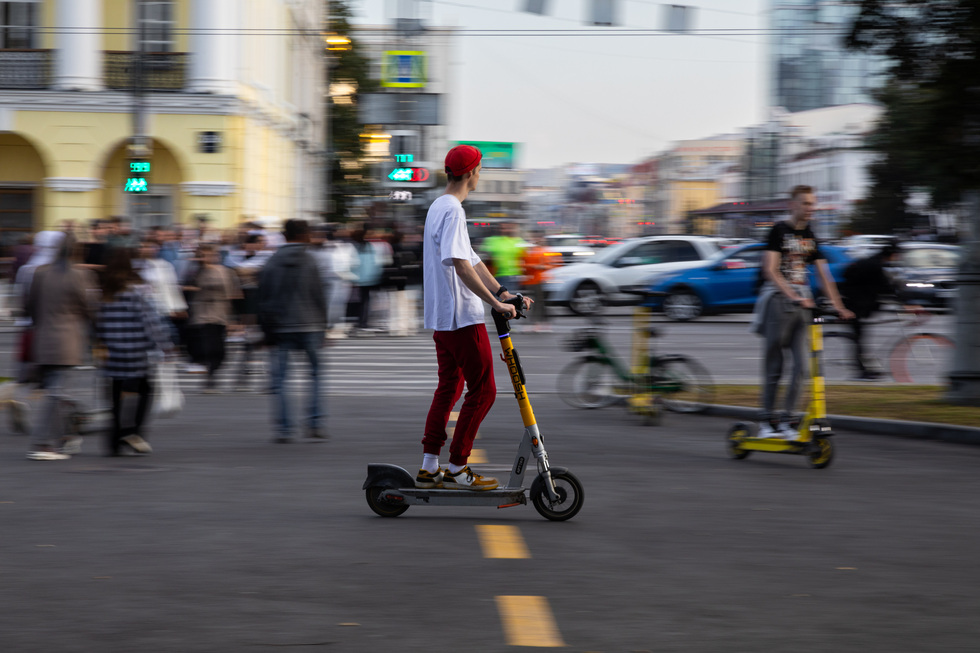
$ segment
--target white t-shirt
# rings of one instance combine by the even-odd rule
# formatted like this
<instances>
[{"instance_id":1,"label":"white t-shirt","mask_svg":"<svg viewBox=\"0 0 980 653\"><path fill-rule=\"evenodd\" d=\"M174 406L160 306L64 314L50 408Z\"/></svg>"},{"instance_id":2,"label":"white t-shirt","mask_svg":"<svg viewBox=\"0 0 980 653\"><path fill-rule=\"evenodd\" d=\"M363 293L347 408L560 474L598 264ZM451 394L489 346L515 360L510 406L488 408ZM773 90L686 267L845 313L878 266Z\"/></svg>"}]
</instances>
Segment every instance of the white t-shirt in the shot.
<instances>
[{"instance_id":1,"label":"white t-shirt","mask_svg":"<svg viewBox=\"0 0 980 653\"><path fill-rule=\"evenodd\" d=\"M450 331L485 322L483 301L464 284L455 271L452 259L466 259L475 267L481 260L473 249L467 232L465 212L459 200L451 195L442 195L433 202L428 211L424 231L423 260L424 316L424 328L440 331Z\"/></svg>"}]
</instances>

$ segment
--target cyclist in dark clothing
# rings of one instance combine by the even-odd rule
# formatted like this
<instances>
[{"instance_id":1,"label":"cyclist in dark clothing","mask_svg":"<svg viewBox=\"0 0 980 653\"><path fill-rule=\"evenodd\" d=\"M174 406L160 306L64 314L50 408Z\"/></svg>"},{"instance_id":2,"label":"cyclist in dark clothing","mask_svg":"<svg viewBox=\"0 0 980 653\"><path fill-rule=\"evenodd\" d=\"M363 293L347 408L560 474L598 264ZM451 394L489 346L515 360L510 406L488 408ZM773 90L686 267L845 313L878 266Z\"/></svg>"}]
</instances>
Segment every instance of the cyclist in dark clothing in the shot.
<instances>
[{"instance_id":1,"label":"cyclist in dark clothing","mask_svg":"<svg viewBox=\"0 0 980 653\"><path fill-rule=\"evenodd\" d=\"M864 321L879 309L882 297L895 297L902 301L901 289L893 283L884 268L895 260L899 252L897 245L889 244L873 255L854 261L845 269L840 290L845 307L856 315L850 322L854 337L854 360L859 380L874 380L880 376L879 372L868 369L863 360L864 349L862 341L864 333ZM922 310L915 306L905 306L905 310L914 311Z\"/></svg>"}]
</instances>

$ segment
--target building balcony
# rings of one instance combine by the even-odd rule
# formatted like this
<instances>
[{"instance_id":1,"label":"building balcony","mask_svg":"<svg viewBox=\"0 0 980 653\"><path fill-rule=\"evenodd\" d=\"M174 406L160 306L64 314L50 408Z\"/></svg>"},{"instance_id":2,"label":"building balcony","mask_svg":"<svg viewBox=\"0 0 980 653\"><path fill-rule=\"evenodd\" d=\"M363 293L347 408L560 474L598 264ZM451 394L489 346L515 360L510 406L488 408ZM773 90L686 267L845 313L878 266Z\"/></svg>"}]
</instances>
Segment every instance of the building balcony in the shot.
<instances>
[{"instance_id":1,"label":"building balcony","mask_svg":"<svg viewBox=\"0 0 980 653\"><path fill-rule=\"evenodd\" d=\"M185 88L188 53L164 53L150 52L144 53L143 74L143 89L148 92L179 92ZM134 72L137 62L138 52L124 51L105 51L105 84L108 89L117 90L133 90Z\"/></svg>"},{"instance_id":2,"label":"building balcony","mask_svg":"<svg viewBox=\"0 0 980 653\"><path fill-rule=\"evenodd\" d=\"M51 80L52 56L52 50L0 50L0 89L23 89L27 90L48 88Z\"/></svg>"}]
</instances>

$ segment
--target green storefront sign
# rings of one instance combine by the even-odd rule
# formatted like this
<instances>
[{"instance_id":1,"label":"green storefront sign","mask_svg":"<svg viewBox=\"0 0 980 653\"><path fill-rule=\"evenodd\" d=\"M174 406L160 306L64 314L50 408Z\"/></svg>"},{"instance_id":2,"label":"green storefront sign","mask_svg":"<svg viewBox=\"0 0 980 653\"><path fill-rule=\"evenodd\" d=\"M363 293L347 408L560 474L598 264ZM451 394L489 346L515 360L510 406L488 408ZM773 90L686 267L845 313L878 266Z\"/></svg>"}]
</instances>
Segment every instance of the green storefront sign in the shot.
<instances>
[{"instance_id":1,"label":"green storefront sign","mask_svg":"<svg viewBox=\"0 0 980 653\"><path fill-rule=\"evenodd\" d=\"M515 163L517 143L503 142L467 141L459 141L455 144L471 145L481 150L483 156L482 163L483 168L494 169L512 169L516 167Z\"/></svg>"}]
</instances>

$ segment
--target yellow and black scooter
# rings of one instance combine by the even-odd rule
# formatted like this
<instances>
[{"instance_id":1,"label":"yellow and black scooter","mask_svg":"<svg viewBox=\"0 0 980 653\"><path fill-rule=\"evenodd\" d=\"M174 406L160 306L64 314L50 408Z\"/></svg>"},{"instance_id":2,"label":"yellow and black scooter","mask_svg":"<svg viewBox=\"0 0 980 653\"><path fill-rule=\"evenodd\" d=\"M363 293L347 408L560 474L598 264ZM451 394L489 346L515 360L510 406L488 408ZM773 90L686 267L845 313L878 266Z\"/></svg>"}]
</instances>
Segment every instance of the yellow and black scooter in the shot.
<instances>
[{"instance_id":1,"label":"yellow and black scooter","mask_svg":"<svg viewBox=\"0 0 980 653\"><path fill-rule=\"evenodd\" d=\"M525 387L526 380L519 357L510 337L509 320L498 312L491 311L525 427L507 486L485 491L450 489L419 489L414 487L414 477L397 465L372 463L368 465L368 474L363 486L368 504L375 513L383 517L397 517L413 505L463 505L508 507L526 504L528 495L539 514L552 521L565 521L576 515L582 507L584 497L581 483L567 469L551 466ZM524 473L533 455L536 462L537 474L527 489L523 484ZM518 295L507 302L517 308L517 318L523 317L523 297Z\"/></svg>"},{"instance_id":2,"label":"yellow and black scooter","mask_svg":"<svg viewBox=\"0 0 980 653\"><path fill-rule=\"evenodd\" d=\"M761 438L752 436L752 425L742 422L734 423L727 436L727 447L731 458L742 460L755 451L799 455L805 456L811 468L820 469L827 467L833 460L834 448L831 438L834 434L826 413L825 386L821 356L822 352L822 324L836 319L827 314L820 315L815 308L809 329L810 351L811 399L800 422L791 424L797 432L795 439L790 440L779 438Z\"/></svg>"}]
</instances>

